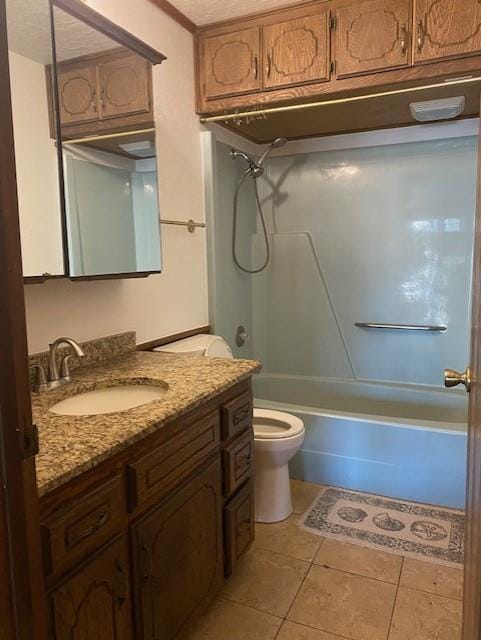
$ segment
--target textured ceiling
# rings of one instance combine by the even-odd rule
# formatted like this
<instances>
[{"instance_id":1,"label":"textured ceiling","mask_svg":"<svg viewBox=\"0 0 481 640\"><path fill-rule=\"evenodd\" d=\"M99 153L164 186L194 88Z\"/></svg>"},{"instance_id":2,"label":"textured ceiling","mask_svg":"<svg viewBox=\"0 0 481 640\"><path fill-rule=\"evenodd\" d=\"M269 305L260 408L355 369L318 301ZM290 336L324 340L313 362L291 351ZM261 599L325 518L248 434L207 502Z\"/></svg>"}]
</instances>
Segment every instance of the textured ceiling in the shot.
<instances>
[{"instance_id":1,"label":"textured ceiling","mask_svg":"<svg viewBox=\"0 0 481 640\"><path fill-rule=\"evenodd\" d=\"M295 4L297 0L170 0L171 3L197 25L203 25L224 20L248 15L250 14Z\"/></svg>"},{"instance_id":2,"label":"textured ceiling","mask_svg":"<svg viewBox=\"0 0 481 640\"><path fill-rule=\"evenodd\" d=\"M7 22L8 44L9 48L16 53L42 64L50 64L52 60L48 0L7 0ZM62 11L55 9L55 23L58 60L63 60L116 47L118 44Z\"/></svg>"}]
</instances>

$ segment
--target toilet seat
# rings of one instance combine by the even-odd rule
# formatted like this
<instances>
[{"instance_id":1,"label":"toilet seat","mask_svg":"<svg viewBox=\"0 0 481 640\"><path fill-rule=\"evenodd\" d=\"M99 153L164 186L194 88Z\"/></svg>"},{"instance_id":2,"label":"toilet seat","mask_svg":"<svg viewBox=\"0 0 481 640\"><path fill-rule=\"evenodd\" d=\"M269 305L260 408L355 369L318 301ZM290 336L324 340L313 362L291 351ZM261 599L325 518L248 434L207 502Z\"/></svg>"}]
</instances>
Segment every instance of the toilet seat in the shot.
<instances>
[{"instance_id":1,"label":"toilet seat","mask_svg":"<svg viewBox=\"0 0 481 640\"><path fill-rule=\"evenodd\" d=\"M282 412L264 409L254 409L254 417L253 421L254 429L254 436L255 440L278 440L295 437L305 432L304 425L302 420L293 415Z\"/></svg>"}]
</instances>

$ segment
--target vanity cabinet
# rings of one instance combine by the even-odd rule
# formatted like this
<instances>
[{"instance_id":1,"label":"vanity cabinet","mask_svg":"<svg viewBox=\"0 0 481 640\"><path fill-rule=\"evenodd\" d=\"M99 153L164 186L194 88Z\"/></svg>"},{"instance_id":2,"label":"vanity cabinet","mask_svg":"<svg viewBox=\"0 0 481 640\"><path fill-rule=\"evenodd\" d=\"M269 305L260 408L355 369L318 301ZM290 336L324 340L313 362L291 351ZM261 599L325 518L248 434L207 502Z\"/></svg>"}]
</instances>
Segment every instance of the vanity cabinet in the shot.
<instances>
[{"instance_id":1,"label":"vanity cabinet","mask_svg":"<svg viewBox=\"0 0 481 640\"><path fill-rule=\"evenodd\" d=\"M208 467L133 527L135 570L135 590L138 600L139 622L139 636L145 640L170 640L176 637L181 628L188 622L209 602L223 584L222 506L221 467L218 457Z\"/></svg>"},{"instance_id":2,"label":"vanity cabinet","mask_svg":"<svg viewBox=\"0 0 481 640\"><path fill-rule=\"evenodd\" d=\"M89 560L65 579L50 595L52 614L52 637L56 640L90 640L97 638L104 640L132 640L132 631L130 607L130 594L128 548L126 536L122 536Z\"/></svg>"},{"instance_id":3,"label":"vanity cabinet","mask_svg":"<svg viewBox=\"0 0 481 640\"><path fill-rule=\"evenodd\" d=\"M416 0L415 19L415 62L428 62L442 59L469 55L481 52L481 3L477 0Z\"/></svg>"},{"instance_id":4,"label":"vanity cabinet","mask_svg":"<svg viewBox=\"0 0 481 640\"><path fill-rule=\"evenodd\" d=\"M123 48L99 55L82 57L58 63L58 84L60 119L63 138L92 135L101 131L122 129L130 126L137 127L143 122L147 124L153 123L151 64L145 59Z\"/></svg>"},{"instance_id":5,"label":"vanity cabinet","mask_svg":"<svg viewBox=\"0 0 481 640\"><path fill-rule=\"evenodd\" d=\"M335 26L336 32L336 72L338 78L364 73L369 73L408 66L411 58L410 49L411 0L360 0L339 6L336 10Z\"/></svg>"},{"instance_id":6,"label":"vanity cabinet","mask_svg":"<svg viewBox=\"0 0 481 640\"><path fill-rule=\"evenodd\" d=\"M245 380L182 416L167 422L154 432L45 496L40 500L44 571L51 612L51 640L135 640L172 640L208 605L254 540L254 517L252 487L253 461L252 393L250 380Z\"/></svg>"}]
</instances>

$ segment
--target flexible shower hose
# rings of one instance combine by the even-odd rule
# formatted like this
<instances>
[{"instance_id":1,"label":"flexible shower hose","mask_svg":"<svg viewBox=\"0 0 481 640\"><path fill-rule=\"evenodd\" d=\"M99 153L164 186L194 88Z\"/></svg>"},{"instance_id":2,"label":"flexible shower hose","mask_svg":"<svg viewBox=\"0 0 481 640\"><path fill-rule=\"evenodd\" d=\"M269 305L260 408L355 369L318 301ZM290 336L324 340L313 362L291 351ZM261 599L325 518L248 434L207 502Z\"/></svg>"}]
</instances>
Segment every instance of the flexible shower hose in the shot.
<instances>
[{"instance_id":1,"label":"flexible shower hose","mask_svg":"<svg viewBox=\"0 0 481 640\"><path fill-rule=\"evenodd\" d=\"M249 167L244 173L238 182L234 196L233 213L233 224L232 247L233 259L236 266L242 271L249 274L254 274L262 272L268 266L270 259L270 248L266 224L258 189L257 179L253 177L254 183L255 197L262 225L265 242L266 252L266 257L262 267L255 269L250 269L241 265L237 255L236 244L237 246L237 229L238 207L238 200L241 188L247 176L252 175L252 171Z\"/></svg>"}]
</instances>

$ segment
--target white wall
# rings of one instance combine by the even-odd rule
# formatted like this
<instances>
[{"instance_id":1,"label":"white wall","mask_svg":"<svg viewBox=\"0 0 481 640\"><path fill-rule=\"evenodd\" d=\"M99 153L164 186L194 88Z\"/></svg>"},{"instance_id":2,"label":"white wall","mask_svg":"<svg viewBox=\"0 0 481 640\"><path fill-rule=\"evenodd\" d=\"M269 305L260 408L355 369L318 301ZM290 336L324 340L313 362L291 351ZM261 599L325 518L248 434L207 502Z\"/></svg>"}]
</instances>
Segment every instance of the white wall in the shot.
<instances>
[{"instance_id":1,"label":"white wall","mask_svg":"<svg viewBox=\"0 0 481 640\"><path fill-rule=\"evenodd\" d=\"M163 273L143 279L74 283L62 280L26 286L27 320L30 352L43 351L52 338L65 335L84 340L126 330L136 330L139 342L145 341L208 323L205 229L191 234L181 227L163 226ZM154 70L154 86L161 217L173 219L204 219L203 192L199 124L195 111L195 91L192 35L185 30L147 0L88 0L89 5L164 53L169 59Z\"/></svg>"},{"instance_id":2,"label":"white wall","mask_svg":"<svg viewBox=\"0 0 481 640\"><path fill-rule=\"evenodd\" d=\"M36 276L47 272L55 275L64 274L63 254L61 250L62 240L57 152L55 144L50 136L47 95L44 65L10 51L9 58L11 82L16 164L19 204L19 212L22 246L23 272L25 276Z\"/></svg>"}]
</instances>

